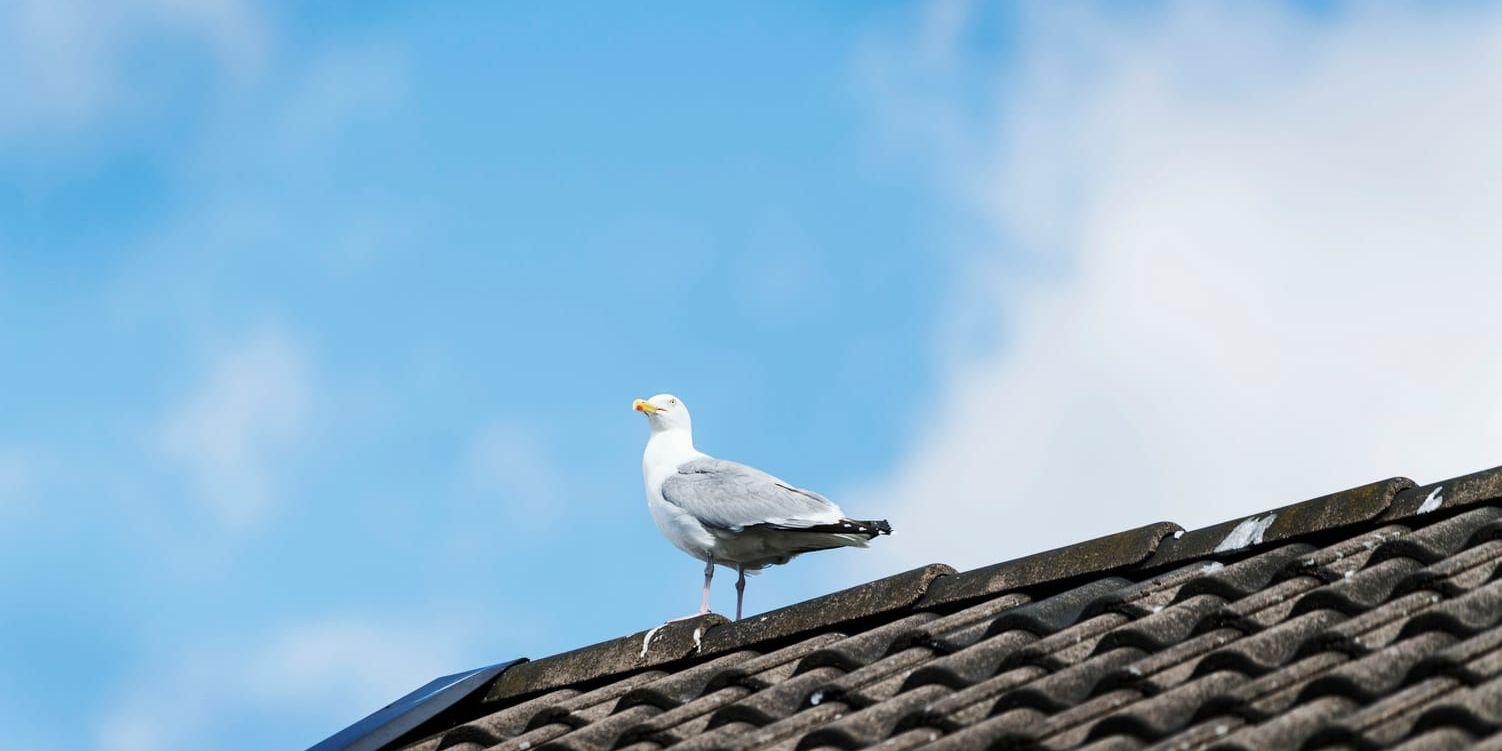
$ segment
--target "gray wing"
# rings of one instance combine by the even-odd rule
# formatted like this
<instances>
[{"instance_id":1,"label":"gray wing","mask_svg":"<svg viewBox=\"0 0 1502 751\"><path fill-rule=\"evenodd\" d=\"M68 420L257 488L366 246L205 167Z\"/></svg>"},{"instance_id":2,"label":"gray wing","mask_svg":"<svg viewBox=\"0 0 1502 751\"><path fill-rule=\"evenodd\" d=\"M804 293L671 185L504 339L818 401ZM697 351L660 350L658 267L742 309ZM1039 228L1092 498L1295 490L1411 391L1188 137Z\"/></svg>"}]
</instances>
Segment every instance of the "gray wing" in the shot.
<instances>
[{"instance_id":1,"label":"gray wing","mask_svg":"<svg viewBox=\"0 0 1502 751\"><path fill-rule=\"evenodd\" d=\"M739 463L711 458L702 458L685 463L663 483L662 494L666 501L681 508L707 526L738 531L749 526L765 524L796 529L839 522L843 516L838 506L819 494L792 486L769 474Z\"/></svg>"}]
</instances>

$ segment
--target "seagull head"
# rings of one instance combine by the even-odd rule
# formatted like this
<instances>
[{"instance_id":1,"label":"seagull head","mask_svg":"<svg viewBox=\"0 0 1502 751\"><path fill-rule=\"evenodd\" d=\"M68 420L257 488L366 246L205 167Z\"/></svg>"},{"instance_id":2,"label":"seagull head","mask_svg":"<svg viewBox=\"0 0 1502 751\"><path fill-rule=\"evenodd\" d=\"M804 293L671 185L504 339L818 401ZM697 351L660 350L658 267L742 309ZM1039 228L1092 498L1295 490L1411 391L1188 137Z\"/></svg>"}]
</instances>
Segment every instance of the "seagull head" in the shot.
<instances>
[{"instance_id":1,"label":"seagull head","mask_svg":"<svg viewBox=\"0 0 1502 751\"><path fill-rule=\"evenodd\" d=\"M692 429L689 411L682 401L670 394L660 394L647 399L636 399L633 403L633 409L644 414L647 418L650 428L654 432L679 429L684 430Z\"/></svg>"}]
</instances>

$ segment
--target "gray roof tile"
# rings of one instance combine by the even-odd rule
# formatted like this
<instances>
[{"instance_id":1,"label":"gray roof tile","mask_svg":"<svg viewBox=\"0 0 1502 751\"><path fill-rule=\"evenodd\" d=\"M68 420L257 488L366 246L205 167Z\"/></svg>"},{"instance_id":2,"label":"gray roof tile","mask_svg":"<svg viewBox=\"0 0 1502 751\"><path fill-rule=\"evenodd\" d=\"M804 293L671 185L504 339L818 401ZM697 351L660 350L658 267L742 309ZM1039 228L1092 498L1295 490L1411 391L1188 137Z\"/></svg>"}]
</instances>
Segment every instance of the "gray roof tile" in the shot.
<instances>
[{"instance_id":1,"label":"gray roof tile","mask_svg":"<svg viewBox=\"0 0 1502 751\"><path fill-rule=\"evenodd\" d=\"M1474 736L1464 730L1458 728L1445 727L1414 734L1409 740L1392 747L1394 751L1449 751L1471 747L1475 741Z\"/></svg>"},{"instance_id":2,"label":"gray roof tile","mask_svg":"<svg viewBox=\"0 0 1502 751\"><path fill-rule=\"evenodd\" d=\"M958 689L977 683L996 675L1004 661L1038 638L1032 634L1024 631L1010 631L981 641L952 654L934 659L914 672L907 681L907 688L914 688L932 683L945 685Z\"/></svg>"},{"instance_id":3,"label":"gray roof tile","mask_svg":"<svg viewBox=\"0 0 1502 751\"><path fill-rule=\"evenodd\" d=\"M1291 749L1300 747L1308 738L1357 707L1357 702L1344 696L1328 696L1295 706L1267 720L1254 725L1247 725L1210 744L1208 748L1217 751L1235 749L1240 750Z\"/></svg>"},{"instance_id":4,"label":"gray roof tile","mask_svg":"<svg viewBox=\"0 0 1502 751\"><path fill-rule=\"evenodd\" d=\"M713 616L510 667L461 713L402 742L407 749L539 749L659 751L1026 748L1131 751L1138 749L1378 748L1431 749L1473 744L1502 751L1502 474L1501 468L1420 487L1401 479L1384 481L1182 534L1174 524L1152 525L969 572L933 565L731 624ZM1251 519L1263 535L1241 533Z\"/></svg>"}]
</instances>

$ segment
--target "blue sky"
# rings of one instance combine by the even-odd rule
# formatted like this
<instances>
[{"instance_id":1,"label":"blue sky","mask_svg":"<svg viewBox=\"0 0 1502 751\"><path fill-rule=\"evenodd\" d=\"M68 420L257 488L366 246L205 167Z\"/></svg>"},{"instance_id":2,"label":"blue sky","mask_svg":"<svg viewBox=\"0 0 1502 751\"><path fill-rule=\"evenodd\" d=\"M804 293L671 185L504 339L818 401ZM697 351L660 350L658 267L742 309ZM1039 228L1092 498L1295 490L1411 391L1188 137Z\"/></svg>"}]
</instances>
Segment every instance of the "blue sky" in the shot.
<instances>
[{"instance_id":1,"label":"blue sky","mask_svg":"<svg viewBox=\"0 0 1502 751\"><path fill-rule=\"evenodd\" d=\"M787 5L610 13L581 5L135 2L20 2L0 15L0 503L0 746L253 749L306 746L435 675L524 655L538 656L649 627L696 605L699 566L658 538L645 511L638 468L646 431L630 399L672 390L693 406L699 446L832 494L858 515L888 515L900 532L878 551L811 556L752 581L747 607L756 612L935 559L973 566L1163 518L1198 525L1402 472L1424 481L1499 463L1502 421L1488 299L1502 275L1498 198L1496 9L1473 3L1438 9L1160 4L1126 15L1101 6ZM728 579L716 591L717 610L734 606Z\"/></svg>"},{"instance_id":2,"label":"blue sky","mask_svg":"<svg viewBox=\"0 0 1502 751\"><path fill-rule=\"evenodd\" d=\"M698 566L658 538L644 510L638 462L646 431L630 399L673 389L701 412L701 444L823 487L837 487L891 460L905 415L889 406L932 377L926 342L944 286L945 264L920 246L935 200L877 147L851 57L874 23L901 11L780 8L608 16L583 6L526 10L458 2L422 8L346 3L195 12L132 6L110 28L47 44L73 44L89 83L10 80L26 96L0 159L0 329L7 352L0 445L9 468L0 574L6 635L0 653L6 746L75 744L248 748L305 746L424 674L564 648L636 630L694 607ZM232 655L323 628L336 642L368 625L378 650L420 650L394 678L349 688L373 668L331 667L334 697L258 698L254 680L206 700L204 729L160 728L154 715L197 689L195 672L237 669ZM758 610L840 579L825 566L823 580L752 593ZM134 687L173 672L167 689Z\"/></svg>"}]
</instances>

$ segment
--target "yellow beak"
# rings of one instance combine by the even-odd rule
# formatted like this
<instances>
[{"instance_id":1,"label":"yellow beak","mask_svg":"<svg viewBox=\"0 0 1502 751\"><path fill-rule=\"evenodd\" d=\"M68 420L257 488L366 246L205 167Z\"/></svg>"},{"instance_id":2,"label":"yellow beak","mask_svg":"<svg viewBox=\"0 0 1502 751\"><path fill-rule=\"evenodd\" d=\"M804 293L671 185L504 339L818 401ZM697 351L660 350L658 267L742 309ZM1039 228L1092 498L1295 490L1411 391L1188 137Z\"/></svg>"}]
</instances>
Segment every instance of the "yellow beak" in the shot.
<instances>
[{"instance_id":1,"label":"yellow beak","mask_svg":"<svg viewBox=\"0 0 1502 751\"><path fill-rule=\"evenodd\" d=\"M636 399L633 403L633 409L648 415L654 414L658 411L656 407L650 403L642 399Z\"/></svg>"}]
</instances>

